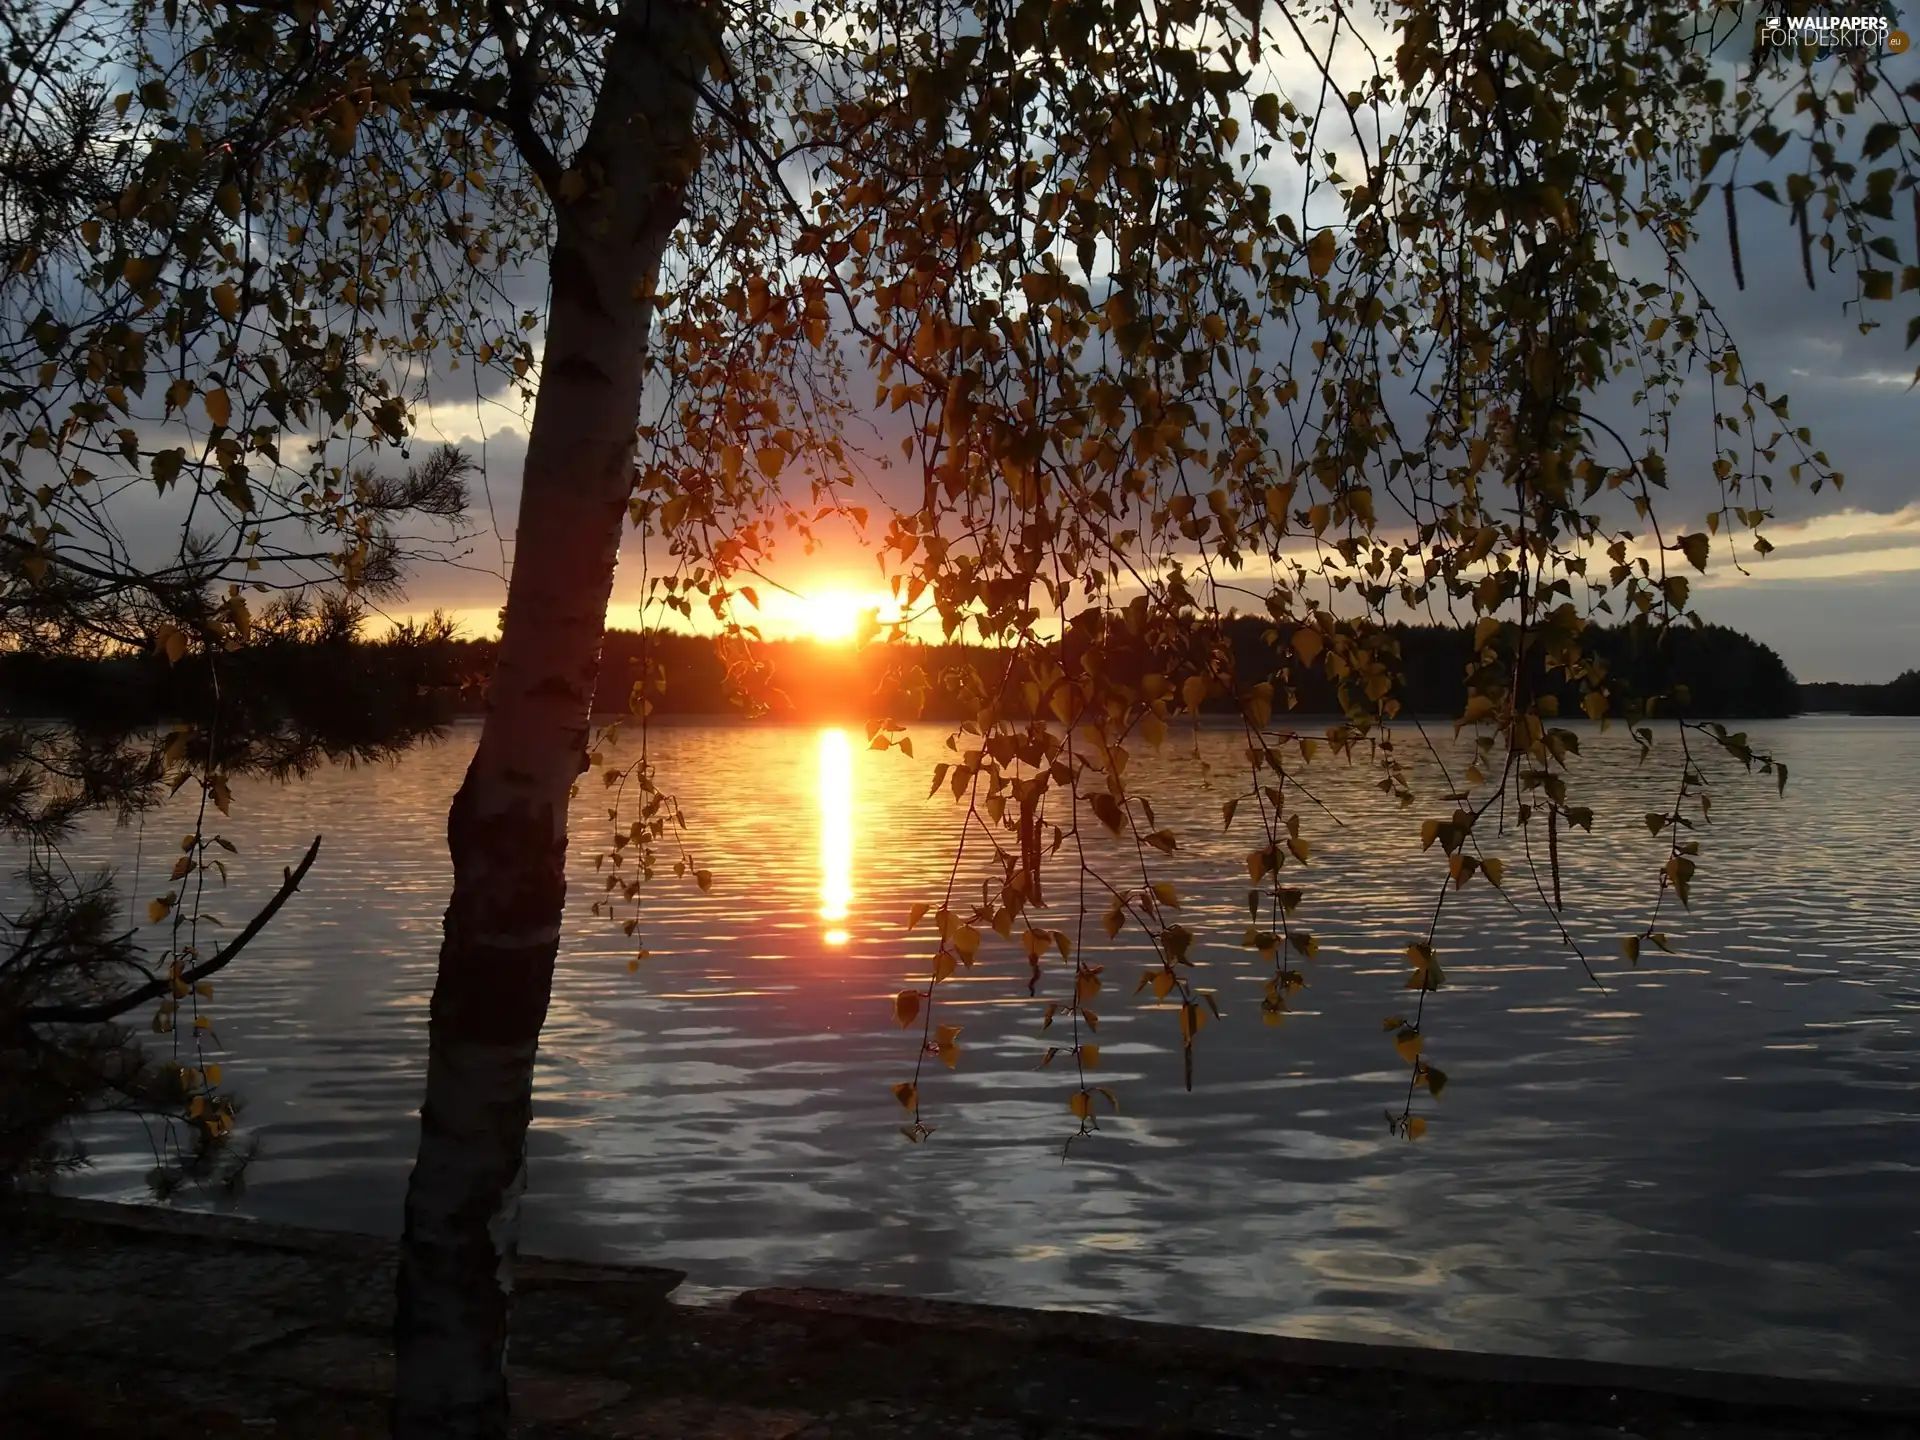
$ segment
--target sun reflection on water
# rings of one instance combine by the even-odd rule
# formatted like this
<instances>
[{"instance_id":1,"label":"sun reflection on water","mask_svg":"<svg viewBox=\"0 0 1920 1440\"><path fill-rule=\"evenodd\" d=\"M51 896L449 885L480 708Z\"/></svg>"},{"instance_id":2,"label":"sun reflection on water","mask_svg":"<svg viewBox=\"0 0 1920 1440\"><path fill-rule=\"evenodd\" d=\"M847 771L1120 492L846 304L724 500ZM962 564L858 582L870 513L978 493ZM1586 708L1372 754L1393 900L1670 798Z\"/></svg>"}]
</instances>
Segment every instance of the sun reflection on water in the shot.
<instances>
[{"instance_id":1,"label":"sun reflection on water","mask_svg":"<svg viewBox=\"0 0 1920 1440\"><path fill-rule=\"evenodd\" d=\"M844 925L852 898L853 824L852 750L846 730L835 728L822 729L819 739L819 782L821 897L820 918L829 923L821 938L830 946L846 945L851 935Z\"/></svg>"}]
</instances>

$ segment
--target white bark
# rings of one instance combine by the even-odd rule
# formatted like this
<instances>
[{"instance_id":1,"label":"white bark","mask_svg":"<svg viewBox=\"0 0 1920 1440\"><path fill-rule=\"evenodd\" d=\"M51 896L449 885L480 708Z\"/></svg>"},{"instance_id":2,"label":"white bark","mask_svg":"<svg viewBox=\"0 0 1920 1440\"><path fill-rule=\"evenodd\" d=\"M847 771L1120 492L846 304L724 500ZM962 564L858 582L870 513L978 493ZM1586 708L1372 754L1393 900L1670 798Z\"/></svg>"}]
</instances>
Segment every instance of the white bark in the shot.
<instances>
[{"instance_id":1,"label":"white bark","mask_svg":"<svg viewBox=\"0 0 1920 1440\"><path fill-rule=\"evenodd\" d=\"M696 0L632 0L610 52L596 113L576 164L605 174L606 187L570 206L558 201L546 345L525 470L509 596L483 736L447 822L454 877L431 1013L429 1064L419 1152L408 1193L399 1285L394 1433L401 1437L504 1437L507 1427L504 1352L535 1055L549 999L564 902L569 790L584 769L600 647L629 491L654 276L680 209L689 166L704 7Z\"/></svg>"}]
</instances>

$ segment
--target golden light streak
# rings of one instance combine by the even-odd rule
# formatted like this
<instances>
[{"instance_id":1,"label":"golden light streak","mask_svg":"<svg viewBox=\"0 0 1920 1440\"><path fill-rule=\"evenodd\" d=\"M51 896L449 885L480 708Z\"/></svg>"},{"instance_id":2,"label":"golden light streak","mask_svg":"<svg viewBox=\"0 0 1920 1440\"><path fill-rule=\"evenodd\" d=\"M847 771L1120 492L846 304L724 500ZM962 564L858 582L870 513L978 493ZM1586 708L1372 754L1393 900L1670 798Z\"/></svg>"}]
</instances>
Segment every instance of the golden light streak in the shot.
<instances>
[{"instance_id":1,"label":"golden light streak","mask_svg":"<svg viewBox=\"0 0 1920 1440\"><path fill-rule=\"evenodd\" d=\"M830 946L845 945L851 936L843 923L847 918L853 894L854 818L852 750L846 730L829 727L820 731L818 785L820 817L821 919L829 923L821 938Z\"/></svg>"}]
</instances>

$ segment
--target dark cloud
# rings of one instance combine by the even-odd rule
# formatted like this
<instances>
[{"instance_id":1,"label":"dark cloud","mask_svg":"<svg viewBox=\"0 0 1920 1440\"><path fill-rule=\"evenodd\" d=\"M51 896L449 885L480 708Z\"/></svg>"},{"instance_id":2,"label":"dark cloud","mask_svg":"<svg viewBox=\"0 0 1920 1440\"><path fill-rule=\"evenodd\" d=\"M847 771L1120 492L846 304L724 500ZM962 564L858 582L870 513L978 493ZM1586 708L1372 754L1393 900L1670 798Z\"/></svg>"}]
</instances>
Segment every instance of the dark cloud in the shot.
<instances>
[{"instance_id":1,"label":"dark cloud","mask_svg":"<svg viewBox=\"0 0 1920 1440\"><path fill-rule=\"evenodd\" d=\"M1799 541L1778 540L1772 558L1776 562L1796 561L1838 555L1867 554L1896 549L1920 548L1920 525L1900 522L1903 517L1885 517L1884 527L1858 533ZM1869 523L1881 517L1866 517Z\"/></svg>"}]
</instances>

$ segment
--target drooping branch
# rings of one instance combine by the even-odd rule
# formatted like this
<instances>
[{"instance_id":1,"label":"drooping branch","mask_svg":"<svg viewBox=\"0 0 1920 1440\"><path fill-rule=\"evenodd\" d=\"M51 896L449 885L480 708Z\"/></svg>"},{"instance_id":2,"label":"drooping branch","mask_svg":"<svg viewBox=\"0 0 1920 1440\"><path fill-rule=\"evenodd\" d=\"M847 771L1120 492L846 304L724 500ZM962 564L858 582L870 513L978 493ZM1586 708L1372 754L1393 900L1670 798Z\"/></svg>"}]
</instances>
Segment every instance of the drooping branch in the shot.
<instances>
[{"instance_id":1,"label":"drooping branch","mask_svg":"<svg viewBox=\"0 0 1920 1440\"><path fill-rule=\"evenodd\" d=\"M151 999L159 998L177 983L192 985L223 969L256 937L297 889L317 859L323 838L317 834L298 865L285 871L282 886L234 939L203 963L181 974L177 981L172 977L160 977L123 995L89 1005L76 1004L29 1007L20 1014L24 1022L36 1024L96 1024L106 1022Z\"/></svg>"}]
</instances>

